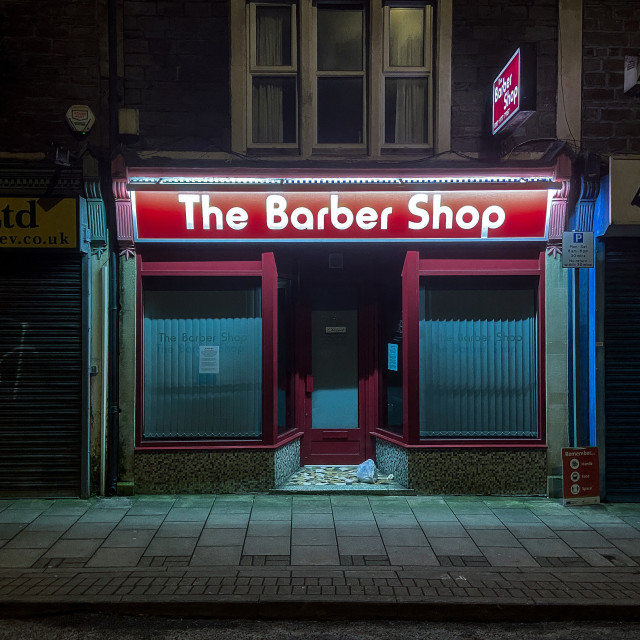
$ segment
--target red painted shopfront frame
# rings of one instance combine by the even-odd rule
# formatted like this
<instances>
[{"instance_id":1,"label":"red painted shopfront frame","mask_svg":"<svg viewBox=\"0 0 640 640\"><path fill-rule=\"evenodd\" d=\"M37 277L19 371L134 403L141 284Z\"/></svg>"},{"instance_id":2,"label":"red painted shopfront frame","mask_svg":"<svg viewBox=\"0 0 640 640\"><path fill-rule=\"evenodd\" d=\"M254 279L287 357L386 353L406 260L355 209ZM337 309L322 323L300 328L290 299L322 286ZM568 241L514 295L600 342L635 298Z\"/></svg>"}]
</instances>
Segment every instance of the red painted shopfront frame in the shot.
<instances>
[{"instance_id":1,"label":"red painted shopfront frame","mask_svg":"<svg viewBox=\"0 0 640 640\"><path fill-rule=\"evenodd\" d=\"M270 252L264 252L260 260L228 261L168 262L145 261L139 254L137 258L137 384L136 433L135 440L136 448L145 450L200 449L266 449L280 447L301 436L301 432L291 429L279 434L277 407L278 343L277 325L278 293L278 275L274 254ZM208 439L144 440L143 435L143 403L142 398L144 382L143 320L144 316L143 299L143 279L160 276L241 277L260 277L262 289L261 303L262 323L262 438L242 440Z\"/></svg>"},{"instance_id":2,"label":"red painted shopfront frame","mask_svg":"<svg viewBox=\"0 0 640 640\"><path fill-rule=\"evenodd\" d=\"M537 257L518 259L421 259L419 251L407 251L402 276L402 312L404 337L402 346L403 366L403 427L402 436L380 428L372 432L371 436L405 447L418 448L546 448L545 341L545 277L544 272L545 254L542 250ZM489 277L526 276L537 278L538 284L537 298L538 414L538 438L484 439L453 438L449 439L420 438L419 348L419 298L420 278L424 276L485 276Z\"/></svg>"}]
</instances>

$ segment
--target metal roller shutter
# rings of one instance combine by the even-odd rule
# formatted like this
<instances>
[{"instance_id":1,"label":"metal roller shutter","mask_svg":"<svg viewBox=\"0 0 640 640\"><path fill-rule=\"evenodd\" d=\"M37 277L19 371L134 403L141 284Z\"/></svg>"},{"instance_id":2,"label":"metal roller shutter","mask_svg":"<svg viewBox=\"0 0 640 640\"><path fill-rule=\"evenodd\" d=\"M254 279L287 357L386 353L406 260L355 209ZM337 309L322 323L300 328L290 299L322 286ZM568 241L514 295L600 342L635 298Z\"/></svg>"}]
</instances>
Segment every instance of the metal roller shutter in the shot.
<instances>
[{"instance_id":1,"label":"metal roller shutter","mask_svg":"<svg viewBox=\"0 0 640 640\"><path fill-rule=\"evenodd\" d=\"M635 239L624 241L606 241L604 334L605 340L605 382L606 496L609 501L640 502L640 241Z\"/></svg>"},{"instance_id":2,"label":"metal roller shutter","mask_svg":"<svg viewBox=\"0 0 640 640\"><path fill-rule=\"evenodd\" d=\"M82 271L80 256L12 258L0 260L0 417L0 496L79 496L81 491L82 439Z\"/></svg>"}]
</instances>

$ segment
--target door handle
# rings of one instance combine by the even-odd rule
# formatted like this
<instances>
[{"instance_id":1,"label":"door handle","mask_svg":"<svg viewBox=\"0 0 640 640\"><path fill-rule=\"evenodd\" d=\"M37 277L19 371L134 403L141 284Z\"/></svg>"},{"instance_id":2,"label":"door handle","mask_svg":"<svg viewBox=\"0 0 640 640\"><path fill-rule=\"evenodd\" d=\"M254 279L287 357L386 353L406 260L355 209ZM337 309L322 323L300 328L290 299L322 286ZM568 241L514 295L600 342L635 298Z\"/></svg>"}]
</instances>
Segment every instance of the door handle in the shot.
<instances>
[{"instance_id":1,"label":"door handle","mask_svg":"<svg viewBox=\"0 0 640 640\"><path fill-rule=\"evenodd\" d=\"M307 374L305 380L305 389L306 393L312 393L314 389L313 388L313 375L311 374Z\"/></svg>"}]
</instances>

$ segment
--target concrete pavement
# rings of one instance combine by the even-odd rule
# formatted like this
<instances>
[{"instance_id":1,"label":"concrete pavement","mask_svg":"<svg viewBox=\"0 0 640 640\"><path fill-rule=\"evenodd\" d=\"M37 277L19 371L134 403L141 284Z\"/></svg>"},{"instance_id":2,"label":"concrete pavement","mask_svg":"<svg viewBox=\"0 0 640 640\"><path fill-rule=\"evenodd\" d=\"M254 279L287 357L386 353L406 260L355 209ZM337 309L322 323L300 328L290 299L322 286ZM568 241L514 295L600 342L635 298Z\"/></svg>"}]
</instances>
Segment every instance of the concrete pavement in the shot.
<instances>
[{"instance_id":1,"label":"concrete pavement","mask_svg":"<svg viewBox=\"0 0 640 640\"><path fill-rule=\"evenodd\" d=\"M640 504L612 504L567 508L550 499L470 496L296 495L143 496L70 500L0 500L0 613L5 616L83 609L133 613L238 617L385 617L524 620L593 618L640 619Z\"/></svg>"}]
</instances>

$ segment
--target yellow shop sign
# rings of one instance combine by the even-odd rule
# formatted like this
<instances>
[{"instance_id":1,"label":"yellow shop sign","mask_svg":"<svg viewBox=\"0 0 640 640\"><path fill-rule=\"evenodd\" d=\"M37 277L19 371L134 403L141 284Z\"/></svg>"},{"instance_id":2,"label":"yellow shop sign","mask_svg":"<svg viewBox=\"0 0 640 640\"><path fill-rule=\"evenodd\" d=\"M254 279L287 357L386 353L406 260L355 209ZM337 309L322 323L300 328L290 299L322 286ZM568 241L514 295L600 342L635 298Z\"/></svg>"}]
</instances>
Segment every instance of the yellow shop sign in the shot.
<instances>
[{"instance_id":1,"label":"yellow shop sign","mask_svg":"<svg viewBox=\"0 0 640 640\"><path fill-rule=\"evenodd\" d=\"M0 250L12 248L27 249L39 248L54 249L69 249L78 247L77 215L78 209L77 200L73 198L8 198L0 197Z\"/></svg>"}]
</instances>

